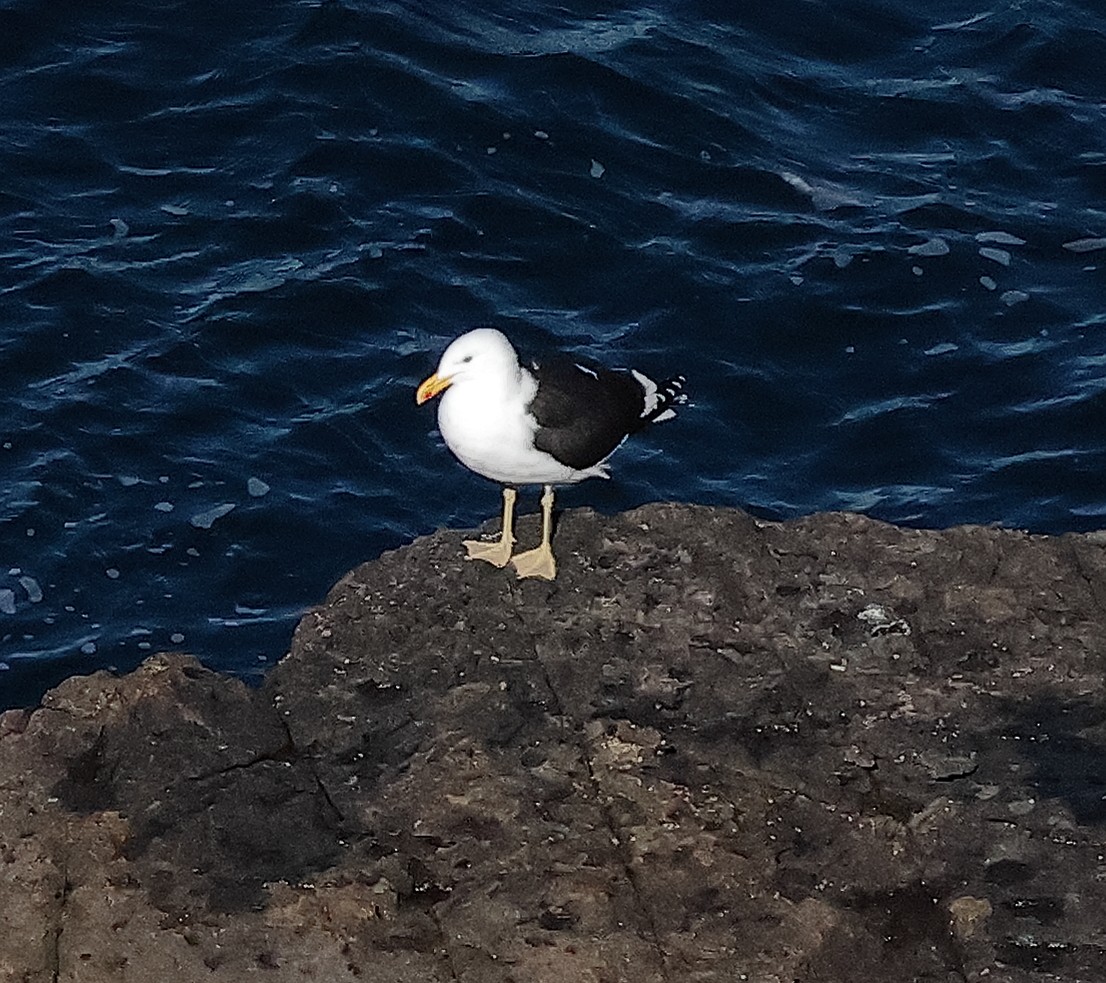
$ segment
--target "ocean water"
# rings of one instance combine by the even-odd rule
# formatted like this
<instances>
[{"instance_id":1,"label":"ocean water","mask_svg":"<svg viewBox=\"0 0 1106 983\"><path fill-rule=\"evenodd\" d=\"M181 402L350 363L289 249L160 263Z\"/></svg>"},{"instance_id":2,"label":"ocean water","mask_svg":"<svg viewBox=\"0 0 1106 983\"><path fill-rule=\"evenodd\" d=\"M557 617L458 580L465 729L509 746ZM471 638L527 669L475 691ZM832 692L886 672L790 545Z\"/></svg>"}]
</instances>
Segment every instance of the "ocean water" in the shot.
<instances>
[{"instance_id":1,"label":"ocean water","mask_svg":"<svg viewBox=\"0 0 1106 983\"><path fill-rule=\"evenodd\" d=\"M412 393L451 337L480 322L499 325L526 351L560 346L604 361L687 375L692 406L618 452L613 479L563 491L559 503L616 511L656 498L738 505L775 518L839 508L924 527L983 521L1052 532L1100 528L1106 511L1106 18L1097 2L844 0L512 4L503 12L465 0L285 2L2 0L0 29L0 706L28 705L66 674L131 666L159 648L191 650L212 666L255 679L285 652L297 616L350 567L442 525L470 527L499 511L498 489L455 465L436 435L433 407L416 408Z\"/></svg>"}]
</instances>

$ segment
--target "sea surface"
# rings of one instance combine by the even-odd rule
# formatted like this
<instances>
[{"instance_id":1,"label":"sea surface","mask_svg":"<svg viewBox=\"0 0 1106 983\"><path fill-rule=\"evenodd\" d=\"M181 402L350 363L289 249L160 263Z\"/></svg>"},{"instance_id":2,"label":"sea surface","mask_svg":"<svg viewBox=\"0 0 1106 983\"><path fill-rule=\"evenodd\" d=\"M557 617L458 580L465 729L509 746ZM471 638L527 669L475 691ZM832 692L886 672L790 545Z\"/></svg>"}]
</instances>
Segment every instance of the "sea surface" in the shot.
<instances>
[{"instance_id":1,"label":"sea surface","mask_svg":"<svg viewBox=\"0 0 1106 983\"><path fill-rule=\"evenodd\" d=\"M416 408L412 393L452 337L478 323L496 324L528 352L559 347L613 364L687 375L692 405L615 456L614 479L563 490L559 504L616 511L658 498L739 506L772 518L840 508L926 528L978 521L1053 533L1106 525L1106 21L1101 2L849 0L490 4L473 2L0 0L0 706L30 705L63 676L108 667L125 671L158 649L190 650L211 666L255 680L286 651L296 619L350 567L441 526L472 527L499 511L499 490L456 465L437 437L433 407Z\"/></svg>"}]
</instances>

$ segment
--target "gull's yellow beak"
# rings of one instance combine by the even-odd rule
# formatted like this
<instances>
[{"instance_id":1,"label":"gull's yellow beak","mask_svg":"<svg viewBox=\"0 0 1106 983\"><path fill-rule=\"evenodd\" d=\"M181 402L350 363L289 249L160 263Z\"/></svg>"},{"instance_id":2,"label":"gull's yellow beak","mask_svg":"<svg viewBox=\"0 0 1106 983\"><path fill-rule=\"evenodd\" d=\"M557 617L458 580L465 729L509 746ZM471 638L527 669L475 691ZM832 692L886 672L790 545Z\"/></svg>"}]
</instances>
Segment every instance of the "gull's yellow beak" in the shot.
<instances>
[{"instance_id":1,"label":"gull's yellow beak","mask_svg":"<svg viewBox=\"0 0 1106 983\"><path fill-rule=\"evenodd\" d=\"M446 389L452 382L452 377L441 378L436 374L432 374L419 385L416 394L416 401L418 405L421 405Z\"/></svg>"}]
</instances>

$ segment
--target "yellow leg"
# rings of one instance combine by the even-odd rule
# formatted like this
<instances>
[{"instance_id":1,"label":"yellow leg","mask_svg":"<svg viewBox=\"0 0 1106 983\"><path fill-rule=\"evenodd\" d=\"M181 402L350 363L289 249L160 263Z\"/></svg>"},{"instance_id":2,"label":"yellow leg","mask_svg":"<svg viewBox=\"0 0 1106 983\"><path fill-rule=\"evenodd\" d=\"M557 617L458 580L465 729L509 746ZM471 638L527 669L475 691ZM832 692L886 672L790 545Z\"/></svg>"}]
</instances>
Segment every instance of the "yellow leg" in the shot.
<instances>
[{"instance_id":1,"label":"yellow leg","mask_svg":"<svg viewBox=\"0 0 1106 983\"><path fill-rule=\"evenodd\" d=\"M556 579L556 566L551 547L552 515L554 495L552 486L546 485L541 501L543 511L542 542L538 548L516 555L511 561L519 578L538 577L549 580Z\"/></svg>"},{"instance_id":2,"label":"yellow leg","mask_svg":"<svg viewBox=\"0 0 1106 983\"><path fill-rule=\"evenodd\" d=\"M501 568L509 562L515 540L513 534L513 514L517 491L511 487L503 487L503 512L501 537L498 541L490 542L467 540L462 542L467 550L467 559L480 559Z\"/></svg>"}]
</instances>

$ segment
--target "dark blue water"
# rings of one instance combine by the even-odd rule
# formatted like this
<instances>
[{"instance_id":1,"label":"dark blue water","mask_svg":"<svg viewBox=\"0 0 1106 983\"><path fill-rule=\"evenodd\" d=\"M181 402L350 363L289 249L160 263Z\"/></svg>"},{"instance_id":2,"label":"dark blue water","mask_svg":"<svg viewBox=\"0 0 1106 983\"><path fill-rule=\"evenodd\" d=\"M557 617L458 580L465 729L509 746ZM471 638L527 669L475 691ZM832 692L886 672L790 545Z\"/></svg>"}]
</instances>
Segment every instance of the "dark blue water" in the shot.
<instances>
[{"instance_id":1,"label":"dark blue water","mask_svg":"<svg viewBox=\"0 0 1106 983\"><path fill-rule=\"evenodd\" d=\"M496 323L526 349L558 344L607 361L686 374L695 405L616 457L615 479L564 491L559 502L617 510L657 498L737 505L777 517L839 507L924 527L987 521L1045 531L1098 529L1106 514L1106 20L1097 3L791 0L762 4L676 2L490 6L475 2L177 3L3 0L0 24L0 706L28 703L64 675L105 666L127 669L158 648L189 649L211 665L255 678L285 652L296 617L351 566L442 525L471 526L498 512L498 490L455 465L436 437L432 410L411 398L448 339L474 323Z\"/></svg>"}]
</instances>

